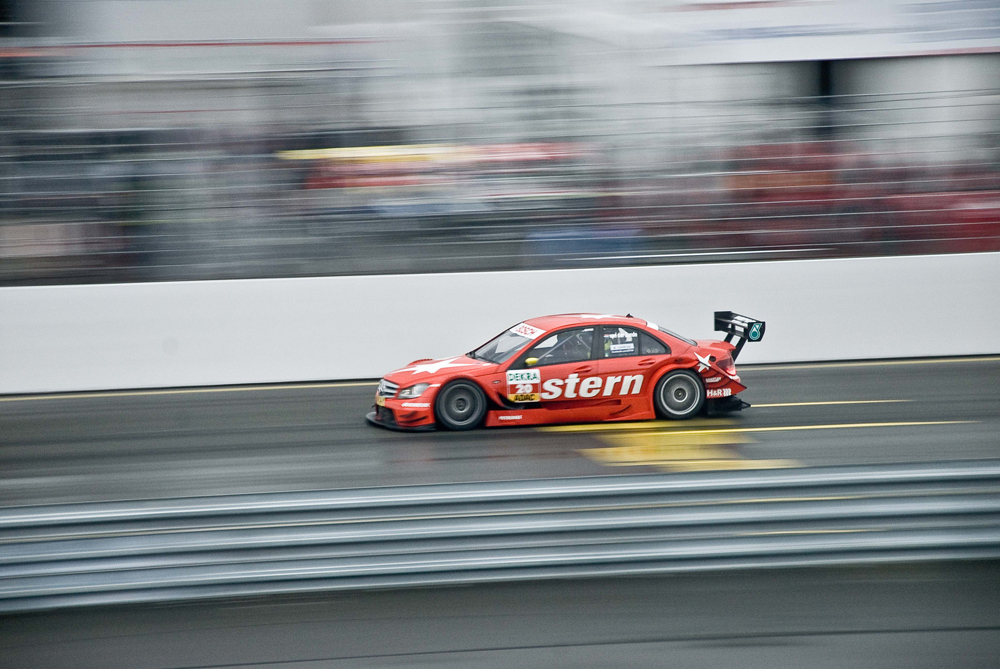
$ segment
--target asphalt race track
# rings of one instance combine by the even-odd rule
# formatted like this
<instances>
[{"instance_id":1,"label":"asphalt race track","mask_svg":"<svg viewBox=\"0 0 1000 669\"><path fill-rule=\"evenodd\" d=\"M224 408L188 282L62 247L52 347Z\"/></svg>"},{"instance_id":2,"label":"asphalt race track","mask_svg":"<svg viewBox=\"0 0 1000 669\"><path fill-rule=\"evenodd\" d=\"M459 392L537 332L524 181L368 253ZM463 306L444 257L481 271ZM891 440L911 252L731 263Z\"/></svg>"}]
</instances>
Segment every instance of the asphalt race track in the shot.
<instances>
[{"instance_id":1,"label":"asphalt race track","mask_svg":"<svg viewBox=\"0 0 1000 669\"><path fill-rule=\"evenodd\" d=\"M0 397L0 505L144 498L429 483L656 472L878 463L899 463L1000 457L1000 357L740 367L749 390L743 395L755 407L727 418L701 418L691 421L574 426L554 428L501 428L463 433L400 433L374 428L363 420L373 401L374 382L355 382L204 389Z\"/></svg>"},{"instance_id":2,"label":"asphalt race track","mask_svg":"<svg viewBox=\"0 0 1000 669\"><path fill-rule=\"evenodd\" d=\"M1000 357L966 359L741 367L752 409L732 416L688 421L522 428L407 434L370 427L362 418L372 403L374 382L0 397L0 507L27 504L430 483L684 471L993 459L1000 457ZM1 666L150 669L447 667L502 668L711 667L780 668L867 666L907 669L927 667L996 667L1000 648L1000 562L986 560L699 572L640 577L602 578L238 598L185 603L104 606L0 616Z\"/></svg>"},{"instance_id":3,"label":"asphalt race track","mask_svg":"<svg viewBox=\"0 0 1000 669\"><path fill-rule=\"evenodd\" d=\"M432 668L497 669L515 667L558 669L660 668L665 667L772 669L875 667L886 669L983 669L996 666L1000 650L1000 566L994 562L746 572L721 572L657 577L495 584L469 587L347 593L155 606L112 607L0 617L3 665L12 669L98 669L293 668L297 669Z\"/></svg>"}]
</instances>

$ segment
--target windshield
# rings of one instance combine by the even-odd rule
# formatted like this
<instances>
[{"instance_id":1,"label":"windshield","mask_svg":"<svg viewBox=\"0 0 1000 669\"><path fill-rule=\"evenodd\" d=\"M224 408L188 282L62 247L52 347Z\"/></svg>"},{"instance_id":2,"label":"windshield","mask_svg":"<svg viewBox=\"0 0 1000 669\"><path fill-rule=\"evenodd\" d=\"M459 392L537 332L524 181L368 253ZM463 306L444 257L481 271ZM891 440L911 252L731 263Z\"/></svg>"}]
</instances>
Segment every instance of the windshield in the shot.
<instances>
[{"instance_id":1,"label":"windshield","mask_svg":"<svg viewBox=\"0 0 1000 669\"><path fill-rule=\"evenodd\" d=\"M471 353L470 357L498 364L504 362L521 350L530 342L545 332L526 324L521 323L502 333L483 346Z\"/></svg>"}]
</instances>

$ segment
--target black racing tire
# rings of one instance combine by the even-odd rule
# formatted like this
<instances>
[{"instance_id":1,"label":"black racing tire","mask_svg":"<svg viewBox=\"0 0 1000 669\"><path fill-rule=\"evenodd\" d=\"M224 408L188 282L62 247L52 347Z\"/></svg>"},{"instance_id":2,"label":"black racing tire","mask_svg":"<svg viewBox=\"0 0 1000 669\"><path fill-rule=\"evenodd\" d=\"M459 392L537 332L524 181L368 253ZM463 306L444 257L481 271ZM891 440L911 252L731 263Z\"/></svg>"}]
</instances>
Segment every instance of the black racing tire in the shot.
<instances>
[{"instance_id":1,"label":"black racing tire","mask_svg":"<svg viewBox=\"0 0 1000 669\"><path fill-rule=\"evenodd\" d=\"M435 402L435 418L437 423L447 429L457 431L474 429L482 423L487 411L487 400L485 394L478 385L470 381L458 380L447 384L437 394Z\"/></svg>"},{"instance_id":2,"label":"black racing tire","mask_svg":"<svg viewBox=\"0 0 1000 669\"><path fill-rule=\"evenodd\" d=\"M665 418L676 420L688 419L698 414L705 404L706 394L704 386L698 375L689 370L677 370L667 374L658 381L654 393L654 402L657 413Z\"/></svg>"}]
</instances>

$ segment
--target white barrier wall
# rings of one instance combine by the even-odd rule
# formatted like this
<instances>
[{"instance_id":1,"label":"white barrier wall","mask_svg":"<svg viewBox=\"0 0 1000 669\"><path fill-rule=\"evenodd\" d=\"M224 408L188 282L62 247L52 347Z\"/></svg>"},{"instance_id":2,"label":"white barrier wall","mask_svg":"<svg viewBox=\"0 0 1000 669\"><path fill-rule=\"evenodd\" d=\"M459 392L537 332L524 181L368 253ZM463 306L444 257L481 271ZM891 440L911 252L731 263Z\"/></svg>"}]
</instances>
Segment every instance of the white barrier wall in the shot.
<instances>
[{"instance_id":1,"label":"white barrier wall","mask_svg":"<svg viewBox=\"0 0 1000 669\"><path fill-rule=\"evenodd\" d=\"M0 288L0 390L2 394L147 387L169 387L377 377L416 358L448 356L468 351L510 325L531 316L581 311L622 314L629 312L696 338L713 338L713 310L729 309L767 321L766 340L745 348L739 362L747 363L1000 353L1000 253L981 254L464 274L437 274L137 284Z\"/></svg>"}]
</instances>

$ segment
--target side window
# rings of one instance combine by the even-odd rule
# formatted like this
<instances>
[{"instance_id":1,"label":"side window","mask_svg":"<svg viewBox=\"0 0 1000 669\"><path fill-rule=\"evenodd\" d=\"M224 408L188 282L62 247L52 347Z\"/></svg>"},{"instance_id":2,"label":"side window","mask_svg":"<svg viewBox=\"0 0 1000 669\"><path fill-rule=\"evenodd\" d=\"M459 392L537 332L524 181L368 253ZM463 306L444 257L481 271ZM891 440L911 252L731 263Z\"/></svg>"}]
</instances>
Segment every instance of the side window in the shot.
<instances>
[{"instance_id":1,"label":"side window","mask_svg":"<svg viewBox=\"0 0 1000 669\"><path fill-rule=\"evenodd\" d=\"M602 349L604 358L615 358L639 355L639 333L635 328L605 325L602 330L603 336L603 345Z\"/></svg>"},{"instance_id":2,"label":"side window","mask_svg":"<svg viewBox=\"0 0 1000 669\"><path fill-rule=\"evenodd\" d=\"M537 362L534 367L591 360L594 332L594 327L560 331L546 338L531 348L525 358L538 358Z\"/></svg>"},{"instance_id":3,"label":"side window","mask_svg":"<svg viewBox=\"0 0 1000 669\"><path fill-rule=\"evenodd\" d=\"M659 341L644 333L641 333L640 338L641 355L660 355L669 354L670 352L669 348Z\"/></svg>"}]
</instances>

